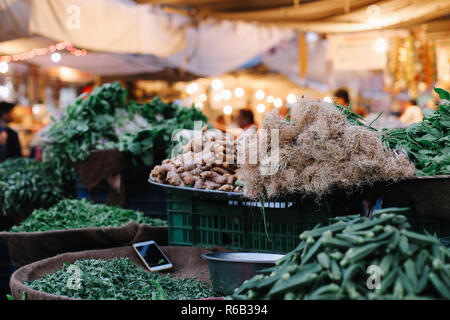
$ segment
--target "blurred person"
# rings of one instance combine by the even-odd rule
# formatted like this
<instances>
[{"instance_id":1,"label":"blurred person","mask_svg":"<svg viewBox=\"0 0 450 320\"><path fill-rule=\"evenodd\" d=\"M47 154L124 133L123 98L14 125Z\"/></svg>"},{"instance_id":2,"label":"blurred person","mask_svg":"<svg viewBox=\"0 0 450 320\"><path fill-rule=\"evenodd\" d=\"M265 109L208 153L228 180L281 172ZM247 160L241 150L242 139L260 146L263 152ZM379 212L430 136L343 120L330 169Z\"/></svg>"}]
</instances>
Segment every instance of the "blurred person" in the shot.
<instances>
[{"instance_id":1,"label":"blurred person","mask_svg":"<svg viewBox=\"0 0 450 320\"><path fill-rule=\"evenodd\" d=\"M2 101L0 104L0 158L6 159L9 158L20 157L22 156L21 147L17 133L8 126L8 123L12 122L12 111L16 105L6 102Z\"/></svg>"},{"instance_id":2,"label":"blurred person","mask_svg":"<svg viewBox=\"0 0 450 320\"><path fill-rule=\"evenodd\" d=\"M416 105L416 101L417 100L414 99L410 100L408 105L401 116L400 117L400 121L404 123L409 125L410 124L422 121L423 117L423 114L421 108Z\"/></svg>"},{"instance_id":3,"label":"blurred person","mask_svg":"<svg viewBox=\"0 0 450 320\"><path fill-rule=\"evenodd\" d=\"M236 122L240 129L244 130L244 131L248 129L252 126L257 125L254 120L254 115L251 109L241 109L238 114L236 118Z\"/></svg>"},{"instance_id":4,"label":"blurred person","mask_svg":"<svg viewBox=\"0 0 450 320\"><path fill-rule=\"evenodd\" d=\"M225 118L223 115L219 115L212 123L213 127L223 132L225 132L227 128Z\"/></svg>"},{"instance_id":5,"label":"blurred person","mask_svg":"<svg viewBox=\"0 0 450 320\"><path fill-rule=\"evenodd\" d=\"M344 88L340 88L334 93L334 97L335 97L337 102L344 106L349 106L350 102L349 94L347 90Z\"/></svg>"}]
</instances>

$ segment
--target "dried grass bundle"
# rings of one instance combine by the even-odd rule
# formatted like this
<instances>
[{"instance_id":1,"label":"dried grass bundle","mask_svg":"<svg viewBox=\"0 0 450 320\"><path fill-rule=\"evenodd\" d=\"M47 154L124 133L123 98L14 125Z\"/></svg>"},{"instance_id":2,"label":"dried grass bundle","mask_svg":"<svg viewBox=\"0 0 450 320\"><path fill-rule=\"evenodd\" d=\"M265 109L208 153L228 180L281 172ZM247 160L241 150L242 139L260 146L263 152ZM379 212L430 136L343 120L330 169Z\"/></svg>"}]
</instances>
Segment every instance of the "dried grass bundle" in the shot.
<instances>
[{"instance_id":1,"label":"dried grass bundle","mask_svg":"<svg viewBox=\"0 0 450 320\"><path fill-rule=\"evenodd\" d=\"M275 111L267 113L262 124L263 129L279 129L279 159L276 172L269 175L263 175L261 170L263 158L259 157L256 165L247 163L241 164L237 172L239 179L245 181L244 194L250 198L276 197L289 193L314 194L318 199L329 193L336 187L340 187L353 189L379 181L397 180L414 175L415 167L404 154L398 155L391 150L386 150L383 145L379 133L362 126L351 125L345 115L332 104L302 97L291 109L291 120L285 119ZM261 133L258 137L258 144L260 148L270 153L272 148L271 139L261 139Z\"/></svg>"}]
</instances>

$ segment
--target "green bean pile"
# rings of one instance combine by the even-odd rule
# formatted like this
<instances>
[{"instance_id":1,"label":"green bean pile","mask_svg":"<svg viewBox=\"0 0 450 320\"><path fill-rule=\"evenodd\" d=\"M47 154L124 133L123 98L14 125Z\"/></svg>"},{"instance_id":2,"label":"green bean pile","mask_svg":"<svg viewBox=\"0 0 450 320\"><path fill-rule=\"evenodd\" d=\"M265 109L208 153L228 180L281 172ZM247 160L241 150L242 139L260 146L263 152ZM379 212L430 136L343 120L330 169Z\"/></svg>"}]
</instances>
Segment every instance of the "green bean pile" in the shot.
<instances>
[{"instance_id":1,"label":"green bean pile","mask_svg":"<svg viewBox=\"0 0 450 320\"><path fill-rule=\"evenodd\" d=\"M303 232L299 237L303 240L298 247L276 262L276 266L262 270L258 274L238 288L230 298L243 300L250 299L324 299L328 300L337 299L450 299L450 249L445 248L435 236L421 234L410 231L406 217L397 213L408 209L398 208L391 208L376 211L371 219L357 215L334 218L335 224ZM369 273L369 265L378 269L378 284L368 280L374 273ZM369 286L369 282L376 285Z\"/></svg>"}]
</instances>

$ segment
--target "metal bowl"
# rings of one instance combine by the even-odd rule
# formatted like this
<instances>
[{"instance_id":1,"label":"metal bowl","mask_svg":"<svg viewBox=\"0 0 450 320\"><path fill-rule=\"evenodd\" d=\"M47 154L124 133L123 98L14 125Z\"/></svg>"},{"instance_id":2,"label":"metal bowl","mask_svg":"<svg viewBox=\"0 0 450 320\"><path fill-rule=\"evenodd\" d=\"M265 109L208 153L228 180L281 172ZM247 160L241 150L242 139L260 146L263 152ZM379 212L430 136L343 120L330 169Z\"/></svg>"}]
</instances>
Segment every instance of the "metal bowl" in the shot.
<instances>
[{"instance_id":1,"label":"metal bowl","mask_svg":"<svg viewBox=\"0 0 450 320\"><path fill-rule=\"evenodd\" d=\"M214 290L220 294L229 295L246 280L251 278L261 269L273 266L277 260L283 257L283 255L277 254L257 253L235 252L215 252L213 253L202 254L202 257L207 259L210 273L211 280Z\"/></svg>"}]
</instances>

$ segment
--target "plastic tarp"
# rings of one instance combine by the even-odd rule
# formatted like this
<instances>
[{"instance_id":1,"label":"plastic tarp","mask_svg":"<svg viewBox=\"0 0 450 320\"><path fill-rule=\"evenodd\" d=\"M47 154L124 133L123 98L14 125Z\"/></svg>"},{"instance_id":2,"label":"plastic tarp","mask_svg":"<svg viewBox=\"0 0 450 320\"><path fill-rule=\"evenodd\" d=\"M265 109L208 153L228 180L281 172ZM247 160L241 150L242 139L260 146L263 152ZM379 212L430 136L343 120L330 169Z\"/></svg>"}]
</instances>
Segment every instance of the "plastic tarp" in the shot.
<instances>
[{"instance_id":1,"label":"plastic tarp","mask_svg":"<svg viewBox=\"0 0 450 320\"><path fill-rule=\"evenodd\" d=\"M226 21L218 22L209 20L201 23L197 28L189 28L187 34L187 47L180 52L167 58L167 61L175 66L183 68L194 74L209 76L222 74L228 72L237 68L259 54L268 50L283 41L287 41L296 35L291 31L272 27L266 27L251 23Z\"/></svg>"},{"instance_id":2,"label":"plastic tarp","mask_svg":"<svg viewBox=\"0 0 450 320\"><path fill-rule=\"evenodd\" d=\"M30 33L36 34L60 41L68 41L80 48L104 52L152 55L159 57L160 61L154 60L153 63L184 69L192 73L207 76L221 74L234 70L257 55L269 49L282 41L293 37L294 33L290 30L242 22L204 20L195 25L185 16L178 14L169 14L156 7L148 5L138 5L132 1L106 0L41 0L32 2L30 17Z\"/></svg>"},{"instance_id":3,"label":"plastic tarp","mask_svg":"<svg viewBox=\"0 0 450 320\"><path fill-rule=\"evenodd\" d=\"M186 39L184 29L189 20L181 15L166 14L158 8L147 5L137 5L133 2L128 1L110 0L42 0L31 2L31 8L29 26L31 33L37 34L60 41L68 41L77 46L96 51L143 54L152 54L163 57L168 56L177 52L186 46Z\"/></svg>"}]
</instances>

